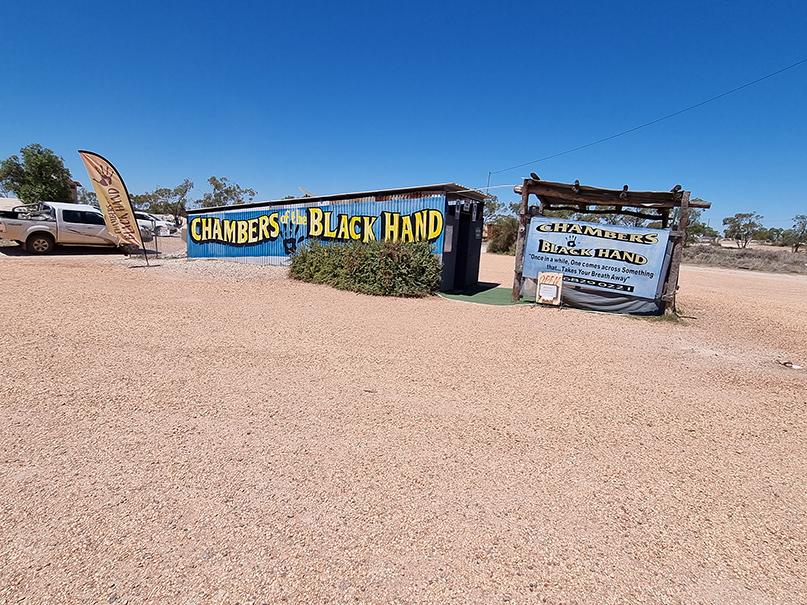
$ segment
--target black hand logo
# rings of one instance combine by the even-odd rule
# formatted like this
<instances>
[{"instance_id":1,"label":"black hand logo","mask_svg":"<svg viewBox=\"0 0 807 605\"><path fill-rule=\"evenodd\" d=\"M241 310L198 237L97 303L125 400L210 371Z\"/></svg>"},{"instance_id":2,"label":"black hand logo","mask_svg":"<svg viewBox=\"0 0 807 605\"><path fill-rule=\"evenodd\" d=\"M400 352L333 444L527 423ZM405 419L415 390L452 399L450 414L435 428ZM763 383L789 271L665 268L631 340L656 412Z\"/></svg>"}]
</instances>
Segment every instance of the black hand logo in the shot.
<instances>
[{"instance_id":1,"label":"black hand logo","mask_svg":"<svg viewBox=\"0 0 807 605\"><path fill-rule=\"evenodd\" d=\"M282 232L283 238L284 251L286 255L292 255L296 253L298 244L304 241L307 235L301 233L301 226L299 223L293 224L288 222L283 224Z\"/></svg>"},{"instance_id":2,"label":"black hand logo","mask_svg":"<svg viewBox=\"0 0 807 605\"><path fill-rule=\"evenodd\" d=\"M100 180L92 179L100 184L105 187L111 185L114 177L114 173L111 168L104 166L96 166L101 178Z\"/></svg>"}]
</instances>

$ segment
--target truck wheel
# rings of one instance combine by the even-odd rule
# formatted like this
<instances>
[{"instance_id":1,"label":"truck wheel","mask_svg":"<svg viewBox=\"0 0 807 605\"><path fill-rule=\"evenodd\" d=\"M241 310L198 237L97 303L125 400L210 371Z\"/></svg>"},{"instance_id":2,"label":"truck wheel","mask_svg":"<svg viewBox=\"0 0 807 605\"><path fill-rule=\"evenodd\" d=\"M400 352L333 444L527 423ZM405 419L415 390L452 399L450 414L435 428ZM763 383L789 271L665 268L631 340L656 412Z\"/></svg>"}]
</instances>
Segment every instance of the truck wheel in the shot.
<instances>
[{"instance_id":1,"label":"truck wheel","mask_svg":"<svg viewBox=\"0 0 807 605\"><path fill-rule=\"evenodd\" d=\"M52 235L45 233L38 233L30 236L26 242L26 249L33 254L46 254L52 252L55 247L55 241Z\"/></svg>"}]
</instances>

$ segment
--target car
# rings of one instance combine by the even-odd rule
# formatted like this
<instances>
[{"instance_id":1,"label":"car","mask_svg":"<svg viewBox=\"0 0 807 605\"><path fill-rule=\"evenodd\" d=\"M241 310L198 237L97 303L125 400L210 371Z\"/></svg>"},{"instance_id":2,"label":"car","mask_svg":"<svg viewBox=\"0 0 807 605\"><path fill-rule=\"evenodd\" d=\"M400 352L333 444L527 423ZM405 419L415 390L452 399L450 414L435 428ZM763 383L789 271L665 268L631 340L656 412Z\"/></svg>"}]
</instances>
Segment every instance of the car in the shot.
<instances>
[{"instance_id":1,"label":"car","mask_svg":"<svg viewBox=\"0 0 807 605\"><path fill-rule=\"evenodd\" d=\"M151 214L141 211L135 210L134 214L138 224L142 230L147 229L157 236L166 236L177 231L175 226Z\"/></svg>"},{"instance_id":2,"label":"car","mask_svg":"<svg viewBox=\"0 0 807 605\"><path fill-rule=\"evenodd\" d=\"M52 253L56 245L75 246L98 246L115 247L120 245L120 239L109 232L102 212L96 207L80 204L56 202L43 202L16 206L9 211L0 211L0 238L18 242L31 254L45 254ZM142 242L152 241L153 237L151 227L139 225Z\"/></svg>"}]
</instances>

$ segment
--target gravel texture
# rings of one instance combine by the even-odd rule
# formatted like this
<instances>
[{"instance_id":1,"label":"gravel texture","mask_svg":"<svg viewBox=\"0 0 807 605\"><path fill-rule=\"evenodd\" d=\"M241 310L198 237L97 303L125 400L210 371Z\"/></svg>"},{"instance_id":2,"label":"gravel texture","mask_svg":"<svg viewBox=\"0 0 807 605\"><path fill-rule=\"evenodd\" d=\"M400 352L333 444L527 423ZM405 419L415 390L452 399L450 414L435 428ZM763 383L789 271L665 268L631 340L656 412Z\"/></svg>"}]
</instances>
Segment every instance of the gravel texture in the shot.
<instances>
[{"instance_id":1,"label":"gravel texture","mask_svg":"<svg viewBox=\"0 0 807 605\"><path fill-rule=\"evenodd\" d=\"M1 248L0 423L0 603L555 603L807 604L807 433L807 372L783 364L807 365L807 277L683 267L679 304L685 319L675 322L538 307L489 307L433 298L412 300L375 298L289 280L283 268L161 257L145 268L142 258L66 249L51 257L31 257L13 248ZM480 279L510 284L513 258L484 255ZM179 238L164 238L160 249L177 253Z\"/></svg>"}]
</instances>

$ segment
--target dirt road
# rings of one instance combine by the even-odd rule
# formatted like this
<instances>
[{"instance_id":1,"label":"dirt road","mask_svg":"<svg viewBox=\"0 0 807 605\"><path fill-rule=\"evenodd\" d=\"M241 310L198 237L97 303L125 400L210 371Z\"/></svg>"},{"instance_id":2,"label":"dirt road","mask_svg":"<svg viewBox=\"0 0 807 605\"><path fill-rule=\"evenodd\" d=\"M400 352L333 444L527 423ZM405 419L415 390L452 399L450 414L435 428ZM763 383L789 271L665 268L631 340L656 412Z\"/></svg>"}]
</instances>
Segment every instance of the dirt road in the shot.
<instances>
[{"instance_id":1,"label":"dirt road","mask_svg":"<svg viewBox=\"0 0 807 605\"><path fill-rule=\"evenodd\" d=\"M0 603L348 603L807 603L807 373L776 362L807 366L807 278L684 267L680 295L681 323L545 308L476 306L443 299L398 300L367 297L285 279L285 270L208 261L160 260L147 270L141 260L108 254L38 257L0 253L2 324L0 403ZM513 258L484 255L481 280L510 283Z\"/></svg>"}]
</instances>

